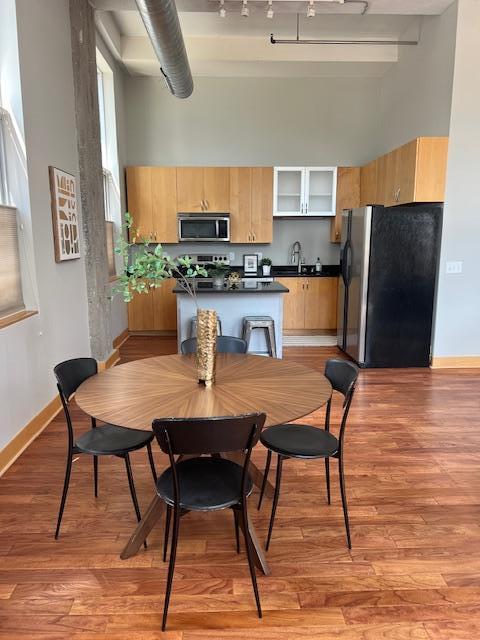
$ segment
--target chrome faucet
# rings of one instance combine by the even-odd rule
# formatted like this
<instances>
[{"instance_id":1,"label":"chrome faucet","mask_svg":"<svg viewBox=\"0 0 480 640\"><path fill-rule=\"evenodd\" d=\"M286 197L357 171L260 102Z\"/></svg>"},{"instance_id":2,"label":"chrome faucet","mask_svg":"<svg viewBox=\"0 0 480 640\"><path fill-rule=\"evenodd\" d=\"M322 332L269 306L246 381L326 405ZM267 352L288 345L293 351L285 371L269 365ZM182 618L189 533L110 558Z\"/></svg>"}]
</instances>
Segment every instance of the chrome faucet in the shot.
<instances>
[{"instance_id":1,"label":"chrome faucet","mask_svg":"<svg viewBox=\"0 0 480 640\"><path fill-rule=\"evenodd\" d=\"M301 273L302 263L302 252L301 245L299 241L297 241L293 244L292 248L291 259L291 263L293 264L297 263L298 267L298 271L299 275Z\"/></svg>"}]
</instances>

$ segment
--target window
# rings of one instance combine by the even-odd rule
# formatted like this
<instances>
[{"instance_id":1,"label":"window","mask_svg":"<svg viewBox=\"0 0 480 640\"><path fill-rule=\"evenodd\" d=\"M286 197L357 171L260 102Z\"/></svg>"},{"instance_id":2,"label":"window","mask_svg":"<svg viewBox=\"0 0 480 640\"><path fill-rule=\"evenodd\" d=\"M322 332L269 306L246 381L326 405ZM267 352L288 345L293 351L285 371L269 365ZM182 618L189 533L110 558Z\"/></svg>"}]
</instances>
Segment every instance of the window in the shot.
<instances>
[{"instance_id":1,"label":"window","mask_svg":"<svg viewBox=\"0 0 480 640\"><path fill-rule=\"evenodd\" d=\"M25 308L22 289L18 240L17 228L16 211L14 208L0 205L0 318L13 314Z\"/></svg>"},{"instance_id":2,"label":"window","mask_svg":"<svg viewBox=\"0 0 480 640\"><path fill-rule=\"evenodd\" d=\"M115 254L114 249L115 245L114 236L114 225L113 221L105 221L106 228L107 248L108 269L110 278L115 278L116 276Z\"/></svg>"},{"instance_id":3,"label":"window","mask_svg":"<svg viewBox=\"0 0 480 640\"><path fill-rule=\"evenodd\" d=\"M5 126L7 119L7 112L0 107L0 204L10 204L7 180L6 153L5 146Z\"/></svg>"}]
</instances>

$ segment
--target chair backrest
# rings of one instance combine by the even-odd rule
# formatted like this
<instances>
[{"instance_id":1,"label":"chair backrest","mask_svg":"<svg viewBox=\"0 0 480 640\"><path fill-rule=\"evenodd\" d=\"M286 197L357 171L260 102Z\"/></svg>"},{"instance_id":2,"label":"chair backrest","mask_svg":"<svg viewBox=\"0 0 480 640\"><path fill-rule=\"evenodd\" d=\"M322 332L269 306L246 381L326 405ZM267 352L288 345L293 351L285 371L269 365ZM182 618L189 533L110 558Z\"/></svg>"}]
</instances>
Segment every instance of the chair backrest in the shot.
<instances>
[{"instance_id":1,"label":"chair backrest","mask_svg":"<svg viewBox=\"0 0 480 640\"><path fill-rule=\"evenodd\" d=\"M83 382L97 373L98 369L97 361L92 358L75 358L63 362L55 366L54 373L58 383L59 391L67 403L72 395Z\"/></svg>"},{"instance_id":2,"label":"chair backrest","mask_svg":"<svg viewBox=\"0 0 480 640\"><path fill-rule=\"evenodd\" d=\"M175 418L164 418L154 420L152 426L154 433L163 452L175 455L198 455L245 450L254 446L257 442L266 418L265 414L260 413L248 414L249 415L191 419Z\"/></svg>"},{"instance_id":3,"label":"chair backrest","mask_svg":"<svg viewBox=\"0 0 480 640\"><path fill-rule=\"evenodd\" d=\"M243 354L247 352L248 345L246 341L240 338L229 336L217 336L217 352L222 353L236 353ZM189 338L181 343L181 353L185 355L195 353L197 349L197 338Z\"/></svg>"},{"instance_id":4,"label":"chair backrest","mask_svg":"<svg viewBox=\"0 0 480 640\"><path fill-rule=\"evenodd\" d=\"M187 419L175 418L167 418L154 420L152 426L154 433L163 452L168 453L172 472L174 503L175 510L180 506L180 488L174 455L189 455L214 454L235 451L242 451L245 455L239 491L243 501L246 497L248 473L252 447L257 443L266 418L265 414L256 413L242 416Z\"/></svg>"},{"instance_id":5,"label":"chair backrest","mask_svg":"<svg viewBox=\"0 0 480 640\"><path fill-rule=\"evenodd\" d=\"M343 394L344 398L344 407L348 399L349 394L353 393L354 388L358 375L359 371L358 367L351 362L346 360L334 359L330 359L326 362L325 371L325 375L332 385L333 389Z\"/></svg>"},{"instance_id":6,"label":"chair backrest","mask_svg":"<svg viewBox=\"0 0 480 640\"><path fill-rule=\"evenodd\" d=\"M343 407L343 414L339 434L340 446L342 446L347 419L354 392L359 370L357 366L349 361L337 359L330 359L326 362L325 371L325 375L330 382L334 390L339 392L344 396ZM327 403L325 428L329 432L330 426L331 399Z\"/></svg>"}]
</instances>

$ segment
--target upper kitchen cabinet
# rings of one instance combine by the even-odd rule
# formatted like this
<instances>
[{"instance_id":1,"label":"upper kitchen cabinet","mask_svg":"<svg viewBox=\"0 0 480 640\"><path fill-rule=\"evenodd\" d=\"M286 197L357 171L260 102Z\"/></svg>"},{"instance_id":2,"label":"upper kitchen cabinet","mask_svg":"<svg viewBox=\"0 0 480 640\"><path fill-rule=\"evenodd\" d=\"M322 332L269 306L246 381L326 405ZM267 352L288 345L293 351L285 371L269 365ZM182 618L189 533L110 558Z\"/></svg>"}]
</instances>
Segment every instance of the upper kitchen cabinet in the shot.
<instances>
[{"instance_id":1,"label":"upper kitchen cabinet","mask_svg":"<svg viewBox=\"0 0 480 640\"><path fill-rule=\"evenodd\" d=\"M360 169L360 206L366 206L378 203L377 202L377 184L378 160L374 160Z\"/></svg>"},{"instance_id":2,"label":"upper kitchen cabinet","mask_svg":"<svg viewBox=\"0 0 480 640\"><path fill-rule=\"evenodd\" d=\"M388 206L420 202L440 202L444 201L445 182L448 148L448 137L420 137L396 149L383 158L384 170L381 176L379 172L379 203Z\"/></svg>"},{"instance_id":3,"label":"upper kitchen cabinet","mask_svg":"<svg viewBox=\"0 0 480 640\"><path fill-rule=\"evenodd\" d=\"M230 205L229 209L231 222L230 241L234 243L272 243L273 229L272 206L273 182L273 169L269 167L231 167L230 172Z\"/></svg>"},{"instance_id":4,"label":"upper kitchen cabinet","mask_svg":"<svg viewBox=\"0 0 480 640\"><path fill-rule=\"evenodd\" d=\"M141 242L146 238L156 242L174 243L178 241L178 236L176 224L177 201L176 180L176 170L172 167L127 167L126 171L127 187L128 209L133 218L134 234L135 242Z\"/></svg>"},{"instance_id":5,"label":"upper kitchen cabinet","mask_svg":"<svg viewBox=\"0 0 480 640\"><path fill-rule=\"evenodd\" d=\"M337 173L336 213L335 218L331 220L331 242L341 242L341 236L342 214L343 210L356 208L360 206L360 167L339 167Z\"/></svg>"},{"instance_id":6,"label":"upper kitchen cabinet","mask_svg":"<svg viewBox=\"0 0 480 640\"><path fill-rule=\"evenodd\" d=\"M276 167L274 170L273 215L280 217L335 216L337 171L337 167Z\"/></svg>"},{"instance_id":7,"label":"upper kitchen cabinet","mask_svg":"<svg viewBox=\"0 0 480 640\"><path fill-rule=\"evenodd\" d=\"M176 173L177 191L177 211L182 212L193 213L197 212L224 213L229 211L229 169L225 167L177 167Z\"/></svg>"}]
</instances>

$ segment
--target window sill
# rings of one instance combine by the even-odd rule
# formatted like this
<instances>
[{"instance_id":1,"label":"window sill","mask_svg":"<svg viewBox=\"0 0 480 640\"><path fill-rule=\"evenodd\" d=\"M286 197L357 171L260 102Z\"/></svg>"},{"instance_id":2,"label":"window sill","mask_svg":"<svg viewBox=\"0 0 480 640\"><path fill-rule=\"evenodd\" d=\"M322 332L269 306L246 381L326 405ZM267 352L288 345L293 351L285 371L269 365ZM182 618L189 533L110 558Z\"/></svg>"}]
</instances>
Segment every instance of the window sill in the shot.
<instances>
[{"instance_id":1,"label":"window sill","mask_svg":"<svg viewBox=\"0 0 480 640\"><path fill-rule=\"evenodd\" d=\"M39 312L35 310L29 310L31 311L24 310L11 315L0 318L0 329L4 328L21 321L34 315Z\"/></svg>"}]
</instances>

